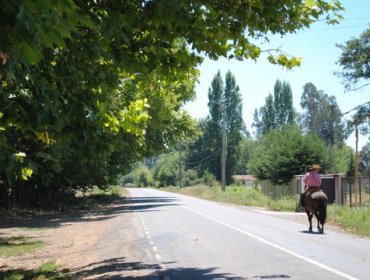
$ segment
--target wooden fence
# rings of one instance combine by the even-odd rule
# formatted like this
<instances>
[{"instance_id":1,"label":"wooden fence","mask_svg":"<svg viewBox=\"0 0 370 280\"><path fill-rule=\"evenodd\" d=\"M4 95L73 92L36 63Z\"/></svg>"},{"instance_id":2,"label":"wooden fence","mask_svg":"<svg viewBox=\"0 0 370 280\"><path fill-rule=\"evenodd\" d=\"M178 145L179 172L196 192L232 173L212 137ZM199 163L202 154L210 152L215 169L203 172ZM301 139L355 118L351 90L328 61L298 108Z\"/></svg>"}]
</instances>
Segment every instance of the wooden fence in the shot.
<instances>
[{"instance_id":1,"label":"wooden fence","mask_svg":"<svg viewBox=\"0 0 370 280\"><path fill-rule=\"evenodd\" d=\"M346 177L336 174L331 174L327 175L321 175L322 181L322 189L327 195L330 203L334 203L339 205L356 206L365 206L370 205L370 177ZM259 182L259 186L262 192L273 197L296 195L298 202L300 193L304 191L304 185L303 181L304 175L298 175L293 178L289 184L283 185L275 185L268 181L263 181Z\"/></svg>"}]
</instances>

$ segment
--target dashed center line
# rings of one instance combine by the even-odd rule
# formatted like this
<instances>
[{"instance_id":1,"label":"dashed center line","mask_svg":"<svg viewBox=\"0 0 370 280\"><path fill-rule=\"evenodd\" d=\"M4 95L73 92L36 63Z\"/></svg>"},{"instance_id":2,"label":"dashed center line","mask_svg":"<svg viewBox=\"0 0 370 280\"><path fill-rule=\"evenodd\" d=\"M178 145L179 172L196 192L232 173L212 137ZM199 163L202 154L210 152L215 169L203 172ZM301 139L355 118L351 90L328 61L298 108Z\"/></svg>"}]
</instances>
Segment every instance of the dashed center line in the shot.
<instances>
[{"instance_id":1,"label":"dashed center line","mask_svg":"<svg viewBox=\"0 0 370 280\"><path fill-rule=\"evenodd\" d=\"M152 253L151 255L154 255L155 260L159 262L161 261L161 257L159 253L158 254L158 249L155 245L153 241L149 230L140 212L136 211L138 214L140 218L143 229L147 240L150 245L151 245ZM163 271L167 268L166 267L164 264L160 263L158 265L160 269L158 270ZM169 280L171 279L169 277L165 277L162 279Z\"/></svg>"}]
</instances>

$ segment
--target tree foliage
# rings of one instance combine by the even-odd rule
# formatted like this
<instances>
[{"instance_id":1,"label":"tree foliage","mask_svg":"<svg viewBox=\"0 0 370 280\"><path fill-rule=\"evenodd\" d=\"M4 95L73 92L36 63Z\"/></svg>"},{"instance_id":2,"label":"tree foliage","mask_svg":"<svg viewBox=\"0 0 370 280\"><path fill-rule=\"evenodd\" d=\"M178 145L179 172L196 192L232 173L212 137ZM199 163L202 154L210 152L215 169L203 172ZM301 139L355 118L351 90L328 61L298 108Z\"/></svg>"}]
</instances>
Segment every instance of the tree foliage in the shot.
<instances>
[{"instance_id":1,"label":"tree foliage","mask_svg":"<svg viewBox=\"0 0 370 280\"><path fill-rule=\"evenodd\" d=\"M233 74L229 70L226 74L225 79L225 87L221 75L220 70L214 77L208 92L208 104L210 115L209 119L203 121L202 134L194 143L190 149L189 155L187 160L191 163L198 153L204 154L207 160L200 160L189 165L190 168L198 167L197 168L201 177L207 169L210 172L219 180L221 179L221 162L222 135L224 129L227 136L227 149L226 172L226 178L227 182L231 182L232 175L238 163L239 159L238 147L242 137L243 122L242 117L242 103L240 91Z\"/></svg>"},{"instance_id":2,"label":"tree foliage","mask_svg":"<svg viewBox=\"0 0 370 280\"><path fill-rule=\"evenodd\" d=\"M325 145L316 135L311 133L306 135L302 135L299 127L295 125L287 125L278 130L273 130L261 138L252 153L248 168L253 175L262 180L269 180L276 184L282 184L290 181L294 175L301 174L313 163L319 163L324 169L327 165L327 151Z\"/></svg>"},{"instance_id":3,"label":"tree foliage","mask_svg":"<svg viewBox=\"0 0 370 280\"><path fill-rule=\"evenodd\" d=\"M352 166L351 168L351 161L353 166L353 150L351 147L343 145L344 146L336 146L332 147L331 153L333 154L332 159L331 165L334 172L340 174L344 176L350 173L353 168Z\"/></svg>"},{"instance_id":4,"label":"tree foliage","mask_svg":"<svg viewBox=\"0 0 370 280\"><path fill-rule=\"evenodd\" d=\"M337 72L336 75L342 78L347 91L359 89L369 85L370 71L370 27L368 27L360 36L359 38L354 38L348 41L343 45L336 45L343 51L338 61L339 65L343 68L343 72ZM367 103L358 107L357 111L349 125L352 127L361 125L365 128L360 131L364 134L368 134L368 130L367 128L369 123L370 107Z\"/></svg>"},{"instance_id":5,"label":"tree foliage","mask_svg":"<svg viewBox=\"0 0 370 280\"><path fill-rule=\"evenodd\" d=\"M338 108L335 96L329 96L322 91L317 89L315 85L311 83L306 83L304 86L300 104L303 110L301 117L301 124L304 131L309 132L314 132L328 144L326 145L333 145L335 144L342 145L348 136L350 131L346 130L346 125L342 119L342 114L339 108Z\"/></svg>"},{"instance_id":6,"label":"tree foliage","mask_svg":"<svg viewBox=\"0 0 370 280\"><path fill-rule=\"evenodd\" d=\"M240 142L238 148L239 160L234 170L234 175L242 175L249 174L250 172L248 168L248 164L250 160L251 155L258 140L255 140L250 137L243 137Z\"/></svg>"},{"instance_id":7,"label":"tree foliage","mask_svg":"<svg viewBox=\"0 0 370 280\"><path fill-rule=\"evenodd\" d=\"M321 16L327 16L327 23L337 23L342 17L337 13L344 9L338 0L332 1L281 1L268 4L261 0L249 2L234 1L226 2L183 1L179 2L148 1L136 0L127 2L123 0L111 1L97 1L65 0L56 2L51 0L37 0L33 1L21 0L16 2L2 1L1 26L1 41L0 50L6 58L2 63L13 62L15 66L20 63L30 64L40 62L43 57L43 51L48 48L59 47L65 47L65 39L69 39L75 33L86 33L104 28L106 32L97 37L106 47L115 47L117 51L124 46L125 53L120 55L127 60L143 60L151 64L154 52L162 58L170 56L166 50L173 40L181 37L185 39L195 52L203 52L211 58L216 58L220 56L258 58L262 50L252 39L266 39L267 33L284 35L308 27ZM296 59L290 60L281 52L277 57L269 56L271 62L294 66ZM141 49L141 57L131 57ZM117 31L121 31L120 36L116 36ZM90 31L81 27L89 27ZM163 47L162 51L157 47Z\"/></svg>"},{"instance_id":8,"label":"tree foliage","mask_svg":"<svg viewBox=\"0 0 370 280\"><path fill-rule=\"evenodd\" d=\"M293 100L292 91L289 83L284 81L277 80L274 86L274 93L268 95L265 99L265 105L258 110L255 110L254 115L254 121L253 126L256 127L256 136L259 137L266 134L273 129L281 128L285 125L290 124L294 124L296 115L295 110L293 106Z\"/></svg>"},{"instance_id":9,"label":"tree foliage","mask_svg":"<svg viewBox=\"0 0 370 280\"><path fill-rule=\"evenodd\" d=\"M195 68L201 61L201 52L212 58L222 56L257 59L263 51L257 44L269 34L285 34L307 27L321 16L328 14L331 22L340 18L337 14L342 8L338 2L312 1L303 2L279 1L267 6L263 1L244 2L164 1L118 0L114 1L50 0L1 1L0 22L0 192L15 200L27 197L29 201L19 204L39 204L40 194L57 194L72 190L89 188L94 185L105 186L114 180L119 172L126 170L131 162L162 150L191 131L193 125L189 116L180 107L194 96L194 85L198 74ZM291 67L299 63L296 59L289 59L280 53L270 55L269 60ZM33 189L33 196L23 194ZM47 197L45 201L51 201L53 197Z\"/></svg>"},{"instance_id":10,"label":"tree foliage","mask_svg":"<svg viewBox=\"0 0 370 280\"><path fill-rule=\"evenodd\" d=\"M336 75L342 78L347 91L352 90L356 90L359 83L364 82L366 83L362 85L359 88L369 85L368 81L370 77L370 27L368 27L360 36L359 38L354 38L348 41L343 45L336 45L343 51L338 61L339 65L343 68L343 72L337 72Z\"/></svg>"}]
</instances>

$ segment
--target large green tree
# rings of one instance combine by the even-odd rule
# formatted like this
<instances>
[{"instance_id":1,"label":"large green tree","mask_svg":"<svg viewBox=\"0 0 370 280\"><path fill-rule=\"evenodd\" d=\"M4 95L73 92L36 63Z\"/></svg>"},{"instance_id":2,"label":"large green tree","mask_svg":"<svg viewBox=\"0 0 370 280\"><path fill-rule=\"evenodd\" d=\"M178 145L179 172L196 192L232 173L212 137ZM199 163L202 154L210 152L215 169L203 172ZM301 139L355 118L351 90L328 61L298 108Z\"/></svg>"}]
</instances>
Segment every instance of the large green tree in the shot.
<instances>
[{"instance_id":1,"label":"large green tree","mask_svg":"<svg viewBox=\"0 0 370 280\"><path fill-rule=\"evenodd\" d=\"M248 166L249 171L259 179L264 180L269 180L276 184L282 184L287 183L292 179L294 175L301 174L306 171L308 167L314 163L320 163L324 170L327 166L328 162L328 157L327 150L324 143L317 135L310 133L306 135L302 135L299 127L295 125L287 125L278 130L273 130L261 138L252 153Z\"/></svg>"},{"instance_id":2,"label":"large green tree","mask_svg":"<svg viewBox=\"0 0 370 280\"><path fill-rule=\"evenodd\" d=\"M236 83L234 75L229 71L226 73L225 82L224 96L226 119L226 126L227 148L226 173L226 179L229 184L232 180L232 175L236 173L237 166L240 159L241 154L239 152L239 145L242 139L242 133L244 122L242 116L242 99L239 87Z\"/></svg>"},{"instance_id":3,"label":"large green tree","mask_svg":"<svg viewBox=\"0 0 370 280\"><path fill-rule=\"evenodd\" d=\"M359 36L361 37L349 40L342 45L336 45L343 51L338 61L343 70L341 72L337 72L336 75L342 78L346 91L357 90L369 86L370 72L370 26ZM369 119L370 113L370 108L369 104L364 104L358 107L353 119L350 123L351 128L355 126L365 128L360 130L364 134L368 134Z\"/></svg>"},{"instance_id":4,"label":"large green tree","mask_svg":"<svg viewBox=\"0 0 370 280\"><path fill-rule=\"evenodd\" d=\"M355 90L369 85L370 73L370 27L368 27L360 36L359 38L354 38L342 44L337 45L342 51L341 55L338 61L339 65L343 68L343 72L337 72L336 74L343 79L346 90Z\"/></svg>"},{"instance_id":5,"label":"large green tree","mask_svg":"<svg viewBox=\"0 0 370 280\"><path fill-rule=\"evenodd\" d=\"M348 131L346 130L346 126L342 118L342 114L337 104L335 96L329 96L322 91L317 89L315 85L311 83L308 83L304 85L300 104L304 113L301 114L301 123L302 127L305 132L314 132L327 143L327 145L333 146L335 144L342 145L348 136Z\"/></svg>"},{"instance_id":6,"label":"large green tree","mask_svg":"<svg viewBox=\"0 0 370 280\"><path fill-rule=\"evenodd\" d=\"M201 176L207 170L213 174L219 181L221 178L221 154L223 130L226 132L227 143L226 177L227 183L231 182L232 175L235 170L239 160L239 155L238 150L239 144L242 138L243 123L242 116L242 101L240 91L233 74L229 70L226 74L225 79L225 87L220 71L218 71L211 83L208 93L209 100L208 104L210 116L202 123L204 124L201 135L195 142L189 152L188 162L195 162L188 166L194 168L196 165ZM198 163L194 160L198 154L202 154L205 160L200 160Z\"/></svg>"},{"instance_id":7,"label":"large green tree","mask_svg":"<svg viewBox=\"0 0 370 280\"><path fill-rule=\"evenodd\" d=\"M201 53L215 59L220 56L257 59L263 50L257 45L270 34L285 34L307 27L321 16L329 14L330 21L337 21L337 14L342 8L338 2L314 1L281 1L268 4L264 1L243 2L166 1L118 0L114 1L50 0L1 1L0 22L0 182L1 193L16 197L27 197L22 192L34 189L34 205L41 192L51 194L66 190L84 189L95 184L103 186L113 181L119 170L124 170L130 162L163 149L186 134L192 128L189 116L181 110L181 106L194 95L194 85L197 74L195 68L201 61ZM290 67L299 64L298 60L277 52L268 56L269 61Z\"/></svg>"}]
</instances>

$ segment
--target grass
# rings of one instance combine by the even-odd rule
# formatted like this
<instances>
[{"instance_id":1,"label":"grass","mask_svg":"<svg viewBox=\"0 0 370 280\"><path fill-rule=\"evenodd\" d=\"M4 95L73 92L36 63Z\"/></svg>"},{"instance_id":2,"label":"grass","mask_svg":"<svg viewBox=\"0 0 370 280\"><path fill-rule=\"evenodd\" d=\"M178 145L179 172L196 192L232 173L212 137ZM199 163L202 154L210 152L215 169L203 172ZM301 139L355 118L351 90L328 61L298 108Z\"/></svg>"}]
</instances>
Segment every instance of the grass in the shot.
<instances>
[{"instance_id":1,"label":"grass","mask_svg":"<svg viewBox=\"0 0 370 280\"><path fill-rule=\"evenodd\" d=\"M268 196L261 193L258 189L254 188L247 188L243 186L237 186L235 185L226 187L225 193L221 190L220 186L210 187L202 185L197 186L181 188L171 187L165 189L168 191L182 193L188 195L210 200L223 202L240 205L258 207L263 207L271 210L278 211L294 211L296 206L295 196L288 197L272 198Z\"/></svg>"},{"instance_id":2,"label":"grass","mask_svg":"<svg viewBox=\"0 0 370 280\"><path fill-rule=\"evenodd\" d=\"M210 200L223 202L240 205L259 207L263 207L269 210L278 211L290 211L292 212L296 210L296 196L286 196L275 198L265 195L255 188L248 188L244 186L227 186L225 192L221 191L220 186L212 187L201 185L197 186L183 188L171 187L165 189L166 191L175 192ZM328 210L328 223L338 225L348 232L362 236L370 236L370 208L369 206L358 208L351 208L347 206L333 205L329 205Z\"/></svg>"},{"instance_id":3,"label":"grass","mask_svg":"<svg viewBox=\"0 0 370 280\"><path fill-rule=\"evenodd\" d=\"M41 248L44 246L44 242L40 240L35 240L28 237L22 236L17 236L13 237L5 238L0 238L0 256L6 257L13 256L19 256L28 252L30 252Z\"/></svg>"},{"instance_id":4,"label":"grass","mask_svg":"<svg viewBox=\"0 0 370 280\"><path fill-rule=\"evenodd\" d=\"M348 232L364 236L370 236L370 208L369 206L357 208L345 206L333 205L328 206L328 217L329 221L339 225Z\"/></svg>"},{"instance_id":5,"label":"grass","mask_svg":"<svg viewBox=\"0 0 370 280\"><path fill-rule=\"evenodd\" d=\"M35 269L30 270L18 269L11 269L3 271L0 271L0 279L9 280L21 280L25 279L42 280L48 279L53 280L70 280L75 279L65 274L69 271L67 270L63 270L53 261L49 261L39 267Z\"/></svg>"},{"instance_id":6,"label":"grass","mask_svg":"<svg viewBox=\"0 0 370 280\"><path fill-rule=\"evenodd\" d=\"M117 201L123 198L125 194L124 188L117 186L112 186L107 190L100 190L96 188L86 193L77 193L76 196L71 203L74 207L78 206L78 208L83 209L99 208L102 205L112 203Z\"/></svg>"}]
</instances>

